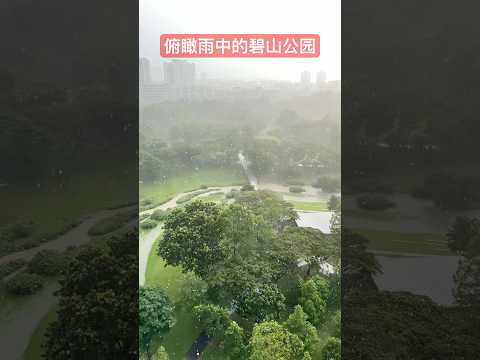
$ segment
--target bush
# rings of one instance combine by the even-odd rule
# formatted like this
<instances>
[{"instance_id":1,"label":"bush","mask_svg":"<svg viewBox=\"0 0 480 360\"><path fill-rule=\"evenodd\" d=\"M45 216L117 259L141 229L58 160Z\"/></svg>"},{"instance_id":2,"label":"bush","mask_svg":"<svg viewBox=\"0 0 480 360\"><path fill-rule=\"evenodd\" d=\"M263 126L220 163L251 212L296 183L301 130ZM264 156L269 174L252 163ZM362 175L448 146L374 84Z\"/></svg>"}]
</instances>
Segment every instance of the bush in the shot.
<instances>
[{"instance_id":1,"label":"bush","mask_svg":"<svg viewBox=\"0 0 480 360\"><path fill-rule=\"evenodd\" d=\"M33 257L27 267L28 271L33 274L36 274L46 276L53 276L59 274L64 264L64 260L58 251L46 249L39 252Z\"/></svg>"},{"instance_id":2,"label":"bush","mask_svg":"<svg viewBox=\"0 0 480 360\"><path fill-rule=\"evenodd\" d=\"M36 274L32 274L23 272L14 276L6 282L6 288L9 293L16 295L29 295L33 294L42 288L43 284L43 280L40 276Z\"/></svg>"},{"instance_id":3,"label":"bush","mask_svg":"<svg viewBox=\"0 0 480 360\"><path fill-rule=\"evenodd\" d=\"M4 264L0 265L0 279L2 279L18 270L26 265L26 261L23 259L17 259Z\"/></svg>"},{"instance_id":4,"label":"bush","mask_svg":"<svg viewBox=\"0 0 480 360\"><path fill-rule=\"evenodd\" d=\"M241 191L254 191L255 189L255 187L254 186L250 184L245 184L247 185L243 185L241 188Z\"/></svg>"},{"instance_id":5,"label":"bush","mask_svg":"<svg viewBox=\"0 0 480 360\"><path fill-rule=\"evenodd\" d=\"M156 221L151 219L149 219L142 221L140 224L140 228L144 230L151 229L155 228L157 226L157 222Z\"/></svg>"},{"instance_id":6,"label":"bush","mask_svg":"<svg viewBox=\"0 0 480 360\"><path fill-rule=\"evenodd\" d=\"M34 226L33 222L20 222L13 224L9 225L3 228L0 234L0 238L6 240L11 241L28 237L33 233Z\"/></svg>"},{"instance_id":7,"label":"bush","mask_svg":"<svg viewBox=\"0 0 480 360\"><path fill-rule=\"evenodd\" d=\"M340 191L341 186L339 177L323 176L319 178L318 178L316 182L312 184L313 187L318 188L325 192L331 192L331 193Z\"/></svg>"},{"instance_id":8,"label":"bush","mask_svg":"<svg viewBox=\"0 0 480 360\"><path fill-rule=\"evenodd\" d=\"M305 192L305 189L303 187L299 186L292 186L290 187L289 188L289 192L294 193L300 193Z\"/></svg>"},{"instance_id":9,"label":"bush","mask_svg":"<svg viewBox=\"0 0 480 360\"><path fill-rule=\"evenodd\" d=\"M238 191L236 191L232 190L232 191L226 194L225 193L225 198L228 199L235 199L237 195Z\"/></svg>"},{"instance_id":10,"label":"bush","mask_svg":"<svg viewBox=\"0 0 480 360\"><path fill-rule=\"evenodd\" d=\"M371 195L368 194L357 197L357 203L358 207L366 210L379 211L388 209L395 206L395 203L382 195Z\"/></svg>"},{"instance_id":11,"label":"bush","mask_svg":"<svg viewBox=\"0 0 480 360\"><path fill-rule=\"evenodd\" d=\"M138 217L138 209L133 209L131 210L125 211L114 215L110 217L100 220L91 227L88 231L88 235L95 236L104 235L117 230L133 219Z\"/></svg>"},{"instance_id":12,"label":"bush","mask_svg":"<svg viewBox=\"0 0 480 360\"><path fill-rule=\"evenodd\" d=\"M201 185L200 188L201 189L206 190L204 189L208 189L208 186L206 185Z\"/></svg>"},{"instance_id":13,"label":"bush","mask_svg":"<svg viewBox=\"0 0 480 360\"><path fill-rule=\"evenodd\" d=\"M153 221L159 222L164 221L166 217L167 217L169 212L159 209L157 210L156 210L150 215L150 219L155 220Z\"/></svg>"}]
</instances>

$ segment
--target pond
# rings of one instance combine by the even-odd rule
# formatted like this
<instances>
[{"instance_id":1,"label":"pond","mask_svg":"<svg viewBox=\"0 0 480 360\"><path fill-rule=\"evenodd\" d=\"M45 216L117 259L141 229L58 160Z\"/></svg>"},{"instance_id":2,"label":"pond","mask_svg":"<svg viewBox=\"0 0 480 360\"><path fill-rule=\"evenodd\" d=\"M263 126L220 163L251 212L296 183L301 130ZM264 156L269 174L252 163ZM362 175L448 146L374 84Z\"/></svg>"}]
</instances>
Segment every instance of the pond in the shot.
<instances>
[{"instance_id":1,"label":"pond","mask_svg":"<svg viewBox=\"0 0 480 360\"><path fill-rule=\"evenodd\" d=\"M394 291L406 291L415 294L428 296L435 302L442 305L451 305L454 301L453 293L454 284L453 277L457 268L459 258L456 256L430 256L382 255L377 254L376 257L382 268L383 274L376 275L374 278L377 285L381 290Z\"/></svg>"},{"instance_id":2,"label":"pond","mask_svg":"<svg viewBox=\"0 0 480 360\"><path fill-rule=\"evenodd\" d=\"M330 234L330 219L333 213L329 212L306 212L298 211L299 218L297 221L297 225L301 227L309 227L321 230L323 233Z\"/></svg>"}]
</instances>

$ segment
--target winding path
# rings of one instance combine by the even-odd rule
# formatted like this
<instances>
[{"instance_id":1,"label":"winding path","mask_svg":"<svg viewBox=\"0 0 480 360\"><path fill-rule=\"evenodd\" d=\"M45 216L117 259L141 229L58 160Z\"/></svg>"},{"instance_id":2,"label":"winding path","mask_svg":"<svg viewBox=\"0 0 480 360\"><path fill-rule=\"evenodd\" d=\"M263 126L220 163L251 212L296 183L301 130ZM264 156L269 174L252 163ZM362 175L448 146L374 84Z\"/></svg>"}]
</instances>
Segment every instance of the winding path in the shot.
<instances>
[{"instance_id":1,"label":"winding path","mask_svg":"<svg viewBox=\"0 0 480 360\"><path fill-rule=\"evenodd\" d=\"M59 288L58 281L51 281L40 292L32 296L21 299L18 303L3 307L0 311L0 320L1 358L6 359L19 360L23 359L25 351L30 342L31 337L43 318L57 301L57 299L54 293ZM88 234L88 230L97 222L133 207L133 206L109 210L104 210L83 218L81 223L64 234L53 240L36 247L4 256L0 258L0 265L13 260L20 259L30 260L35 254L44 249L51 249L62 251L66 249L70 246L76 246L84 244L91 240Z\"/></svg>"}]
</instances>

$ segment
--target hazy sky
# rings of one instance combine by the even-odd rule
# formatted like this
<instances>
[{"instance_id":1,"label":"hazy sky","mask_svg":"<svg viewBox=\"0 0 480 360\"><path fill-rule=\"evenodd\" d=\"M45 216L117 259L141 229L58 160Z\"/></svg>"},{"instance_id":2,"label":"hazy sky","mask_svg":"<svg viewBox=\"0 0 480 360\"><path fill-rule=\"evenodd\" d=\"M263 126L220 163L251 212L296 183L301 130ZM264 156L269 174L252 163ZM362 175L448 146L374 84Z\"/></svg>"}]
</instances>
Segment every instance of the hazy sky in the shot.
<instances>
[{"instance_id":1,"label":"hazy sky","mask_svg":"<svg viewBox=\"0 0 480 360\"><path fill-rule=\"evenodd\" d=\"M320 58L312 59L193 59L197 66L197 74L205 73L207 78L216 78L273 79L298 81L302 70L308 70L313 72L326 71L328 80L340 80L341 66L341 0L298 0L294 1L270 0L241 0L235 1L217 0L140 0L140 56L149 58L154 67L153 74L160 81L162 60L159 54L159 36L163 33L319 33L321 40Z\"/></svg>"}]
</instances>

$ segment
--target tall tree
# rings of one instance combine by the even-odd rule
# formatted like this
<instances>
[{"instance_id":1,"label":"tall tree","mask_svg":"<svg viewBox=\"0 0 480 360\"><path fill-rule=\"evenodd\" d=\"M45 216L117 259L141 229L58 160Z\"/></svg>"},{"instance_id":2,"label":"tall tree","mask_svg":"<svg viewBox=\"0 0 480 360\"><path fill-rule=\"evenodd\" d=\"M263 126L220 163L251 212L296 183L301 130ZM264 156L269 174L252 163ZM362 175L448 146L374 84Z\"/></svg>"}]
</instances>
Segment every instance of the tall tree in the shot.
<instances>
[{"instance_id":1,"label":"tall tree","mask_svg":"<svg viewBox=\"0 0 480 360\"><path fill-rule=\"evenodd\" d=\"M249 345L250 349L250 356L249 360L304 360L304 345L298 336L289 332L286 328L274 321L267 321L255 326Z\"/></svg>"},{"instance_id":2,"label":"tall tree","mask_svg":"<svg viewBox=\"0 0 480 360\"><path fill-rule=\"evenodd\" d=\"M305 346L305 350L309 351L311 354L314 347L318 342L319 338L316 328L308 321L308 315L305 313L300 305L294 307L294 312L290 314L284 325L288 330L290 332L298 336L303 342Z\"/></svg>"},{"instance_id":3,"label":"tall tree","mask_svg":"<svg viewBox=\"0 0 480 360\"><path fill-rule=\"evenodd\" d=\"M139 331L139 338L140 350L147 355L147 359L151 359L153 355L152 350L152 343L153 339L166 335L175 322L173 314L173 306L163 290L159 288L145 287L141 287L139 295L139 318L140 322Z\"/></svg>"},{"instance_id":4,"label":"tall tree","mask_svg":"<svg viewBox=\"0 0 480 360\"><path fill-rule=\"evenodd\" d=\"M57 313L58 317L48 328L44 358L51 360L76 359L107 359L138 358L138 231L132 231L124 235L109 239L106 246L89 246L83 249L68 265L60 281L59 302Z\"/></svg>"},{"instance_id":5,"label":"tall tree","mask_svg":"<svg viewBox=\"0 0 480 360\"><path fill-rule=\"evenodd\" d=\"M184 271L192 271L204 280L213 265L224 259L225 255L224 244L225 218L222 213L221 208L214 203L195 201L186 205L184 209L175 209L168 216L164 225L164 234L159 244L158 250L158 254L165 260L168 265L176 266L181 265Z\"/></svg>"}]
</instances>

